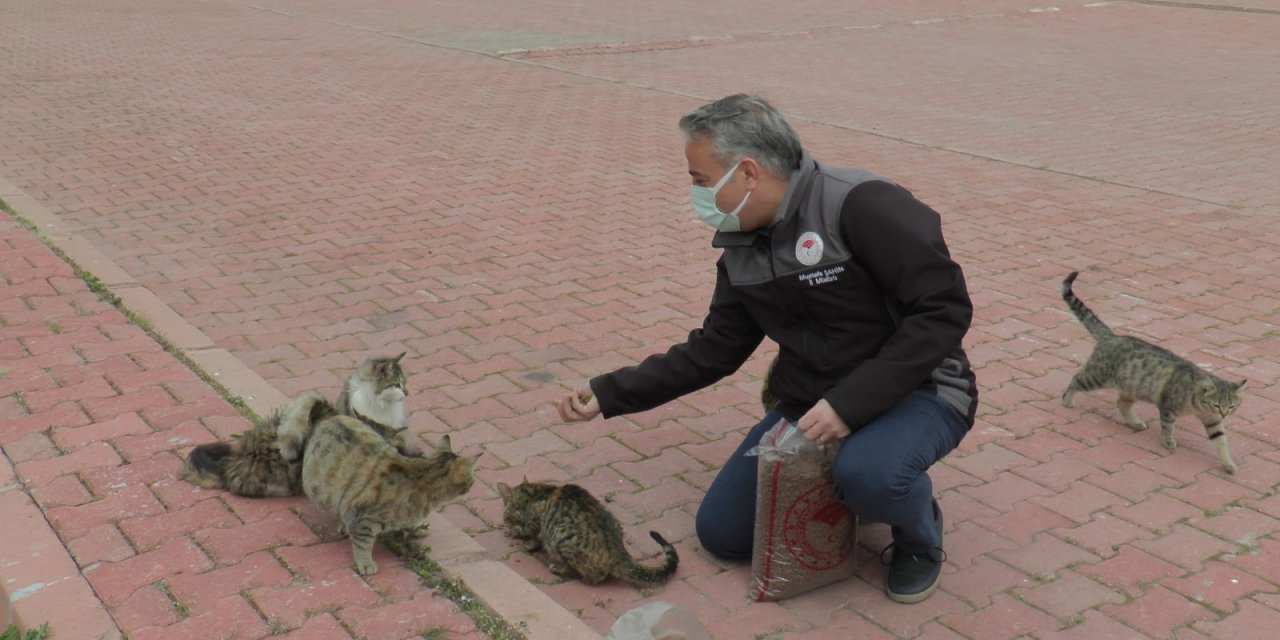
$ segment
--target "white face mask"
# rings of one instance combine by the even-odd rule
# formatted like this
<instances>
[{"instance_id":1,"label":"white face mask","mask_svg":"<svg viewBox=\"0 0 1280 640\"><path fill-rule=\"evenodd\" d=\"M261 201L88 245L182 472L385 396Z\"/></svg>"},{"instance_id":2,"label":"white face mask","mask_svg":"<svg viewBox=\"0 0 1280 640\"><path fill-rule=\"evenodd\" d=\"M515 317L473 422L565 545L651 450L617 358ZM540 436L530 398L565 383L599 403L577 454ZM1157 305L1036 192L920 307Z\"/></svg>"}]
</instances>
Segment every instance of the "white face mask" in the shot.
<instances>
[{"instance_id":1,"label":"white face mask","mask_svg":"<svg viewBox=\"0 0 1280 640\"><path fill-rule=\"evenodd\" d=\"M735 209L729 213L721 212L716 202L716 197L719 190L726 185L741 164L740 160L712 187L692 185L692 204L699 218L707 224L721 231L734 232L741 230L741 224L738 215L745 205L751 194L750 190Z\"/></svg>"}]
</instances>

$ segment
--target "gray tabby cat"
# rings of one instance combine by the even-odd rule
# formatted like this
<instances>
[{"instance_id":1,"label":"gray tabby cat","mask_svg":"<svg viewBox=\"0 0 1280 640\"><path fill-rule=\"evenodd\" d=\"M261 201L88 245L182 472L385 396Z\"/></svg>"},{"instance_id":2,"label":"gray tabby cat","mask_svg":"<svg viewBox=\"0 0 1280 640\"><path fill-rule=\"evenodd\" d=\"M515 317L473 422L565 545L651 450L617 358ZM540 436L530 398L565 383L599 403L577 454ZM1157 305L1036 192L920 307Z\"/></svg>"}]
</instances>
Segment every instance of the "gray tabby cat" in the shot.
<instances>
[{"instance_id":1,"label":"gray tabby cat","mask_svg":"<svg viewBox=\"0 0 1280 640\"><path fill-rule=\"evenodd\" d=\"M629 554L624 544L622 529L616 518L591 494L577 485L557 485L525 482L514 488L499 482L497 489L504 502L504 521L509 536L526 541L525 549L530 552L545 548L548 554L548 568L555 575L570 578L576 577L588 584L597 584L612 576L638 586L651 586L663 583L674 574L679 560L676 550L657 532L651 531L650 536L664 549L665 563L658 567L648 567L638 564Z\"/></svg>"},{"instance_id":2,"label":"gray tabby cat","mask_svg":"<svg viewBox=\"0 0 1280 640\"><path fill-rule=\"evenodd\" d=\"M1104 388L1118 388L1117 406L1125 422L1135 430L1143 430L1148 427L1133 411L1134 402L1139 400L1155 404L1159 411L1162 443L1170 451L1176 447L1173 430L1175 420L1179 415L1192 414L1201 419L1209 438L1215 445L1225 472L1234 474L1237 469L1228 449L1226 433L1220 423L1238 408L1247 381L1227 382L1202 370L1189 361L1167 350L1131 336L1118 336L1072 292L1072 285L1079 272L1072 272L1063 281L1062 296L1071 310L1096 340L1096 345L1087 363L1073 378L1062 397L1063 406L1071 407L1073 393Z\"/></svg>"},{"instance_id":3,"label":"gray tabby cat","mask_svg":"<svg viewBox=\"0 0 1280 640\"><path fill-rule=\"evenodd\" d=\"M362 575L369 575L379 570L372 556L372 544L383 531L412 531L418 529L430 512L445 502L467 493L474 481L474 467L480 455L463 458L452 452L449 435L443 436L431 454L423 456L405 456L369 425L357 419L339 415L321 421L307 440L302 458L302 486L307 496L320 508L338 516L346 533L351 537L356 571Z\"/></svg>"}]
</instances>

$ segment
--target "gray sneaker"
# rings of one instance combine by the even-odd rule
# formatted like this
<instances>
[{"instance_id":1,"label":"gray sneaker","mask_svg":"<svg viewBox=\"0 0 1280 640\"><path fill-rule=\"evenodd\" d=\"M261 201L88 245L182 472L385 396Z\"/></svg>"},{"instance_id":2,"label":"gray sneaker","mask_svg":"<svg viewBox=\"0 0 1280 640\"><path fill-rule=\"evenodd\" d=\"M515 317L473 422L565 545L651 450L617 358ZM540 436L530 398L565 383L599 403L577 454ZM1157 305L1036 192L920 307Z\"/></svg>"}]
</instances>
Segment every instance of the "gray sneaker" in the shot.
<instances>
[{"instance_id":1,"label":"gray sneaker","mask_svg":"<svg viewBox=\"0 0 1280 640\"><path fill-rule=\"evenodd\" d=\"M934 499L932 506L940 542L939 547L923 554L908 553L898 550L892 542L881 552L881 561L890 567L886 583L886 594L892 601L909 604L920 602L928 598L936 589L940 581L941 571L945 556L941 548L943 525L943 517L938 503ZM891 558L886 560L885 555L892 550Z\"/></svg>"}]
</instances>

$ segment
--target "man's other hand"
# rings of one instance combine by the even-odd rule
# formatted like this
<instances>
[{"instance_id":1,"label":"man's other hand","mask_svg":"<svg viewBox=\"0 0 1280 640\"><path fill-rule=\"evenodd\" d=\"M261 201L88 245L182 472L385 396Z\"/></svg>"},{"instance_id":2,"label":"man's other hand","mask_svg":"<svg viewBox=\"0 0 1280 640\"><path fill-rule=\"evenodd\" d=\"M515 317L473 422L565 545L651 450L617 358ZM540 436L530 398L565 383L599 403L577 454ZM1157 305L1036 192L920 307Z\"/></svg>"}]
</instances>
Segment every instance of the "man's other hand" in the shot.
<instances>
[{"instance_id":1,"label":"man's other hand","mask_svg":"<svg viewBox=\"0 0 1280 640\"><path fill-rule=\"evenodd\" d=\"M832 407L825 399L821 399L814 407L801 417L796 426L807 439L821 445L834 443L850 435L851 431Z\"/></svg>"}]
</instances>

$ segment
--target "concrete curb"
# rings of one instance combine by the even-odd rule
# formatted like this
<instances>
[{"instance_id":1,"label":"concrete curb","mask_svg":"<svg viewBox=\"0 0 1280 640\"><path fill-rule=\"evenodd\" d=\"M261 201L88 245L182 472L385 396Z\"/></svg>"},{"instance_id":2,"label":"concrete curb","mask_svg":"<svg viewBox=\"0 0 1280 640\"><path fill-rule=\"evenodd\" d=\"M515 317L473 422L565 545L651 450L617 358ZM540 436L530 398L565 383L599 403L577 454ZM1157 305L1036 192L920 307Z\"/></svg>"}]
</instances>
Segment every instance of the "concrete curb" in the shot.
<instances>
[{"instance_id":1,"label":"concrete curb","mask_svg":"<svg viewBox=\"0 0 1280 640\"><path fill-rule=\"evenodd\" d=\"M14 617L28 624L54 619L59 620L59 636L97 640L115 640L122 637L106 609L78 570L72 557L29 496L17 484L7 460L0 475L0 538L7 542L0 549L0 591L12 605ZM290 399L191 324L76 233L72 233L61 219L9 182L0 177L0 200L32 225L74 265L98 279L129 312L145 320L153 330L257 414L266 415ZM460 580L488 607L531 639L555 638L559 640L601 640L598 633L501 562L488 558L485 548L442 515L434 513L426 542L432 548L431 556L450 577ZM25 557L33 553L58 555L56 576L39 576L49 596L17 598L8 585L17 581L26 583L21 560L9 556ZM68 611L75 611L74 621L84 620L84 631L67 636ZM11 612L0 609L0 624ZM56 593L47 588L59 584Z\"/></svg>"},{"instance_id":2,"label":"concrete curb","mask_svg":"<svg viewBox=\"0 0 1280 640\"><path fill-rule=\"evenodd\" d=\"M5 596L0 604L0 631L14 623L21 629L31 629L49 621L56 637L89 640L119 640L123 637L106 608L99 600L41 511L18 480L7 458L0 456L0 538L0 594Z\"/></svg>"}]
</instances>

